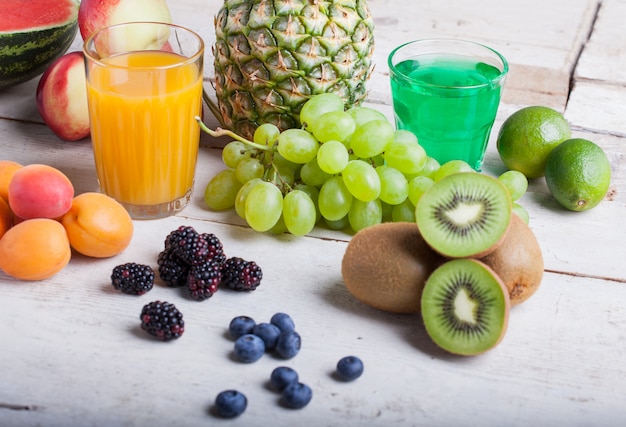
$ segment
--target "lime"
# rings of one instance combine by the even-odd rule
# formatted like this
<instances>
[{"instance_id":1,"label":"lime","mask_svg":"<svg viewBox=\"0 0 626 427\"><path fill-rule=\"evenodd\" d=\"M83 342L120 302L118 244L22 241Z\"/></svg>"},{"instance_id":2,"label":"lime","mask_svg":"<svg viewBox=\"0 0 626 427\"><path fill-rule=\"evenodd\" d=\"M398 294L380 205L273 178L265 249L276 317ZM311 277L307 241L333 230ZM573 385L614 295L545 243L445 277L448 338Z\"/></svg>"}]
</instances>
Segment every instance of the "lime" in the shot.
<instances>
[{"instance_id":1,"label":"lime","mask_svg":"<svg viewBox=\"0 0 626 427\"><path fill-rule=\"evenodd\" d=\"M583 211L595 207L605 196L609 188L611 177L611 168L607 156L599 146L588 140L580 138L566 140L555 148L550 154L546 162L545 176L548 187L551 193L562 206L572 211Z\"/></svg>"},{"instance_id":2,"label":"lime","mask_svg":"<svg viewBox=\"0 0 626 427\"><path fill-rule=\"evenodd\" d=\"M542 106L528 106L517 111L507 118L500 129L497 139L497 149L502 160L509 169L520 171L528 178L536 178L544 176L545 162L548 155L555 147L565 140L571 137L571 131L568 123L561 113L551 108Z\"/></svg>"}]
</instances>

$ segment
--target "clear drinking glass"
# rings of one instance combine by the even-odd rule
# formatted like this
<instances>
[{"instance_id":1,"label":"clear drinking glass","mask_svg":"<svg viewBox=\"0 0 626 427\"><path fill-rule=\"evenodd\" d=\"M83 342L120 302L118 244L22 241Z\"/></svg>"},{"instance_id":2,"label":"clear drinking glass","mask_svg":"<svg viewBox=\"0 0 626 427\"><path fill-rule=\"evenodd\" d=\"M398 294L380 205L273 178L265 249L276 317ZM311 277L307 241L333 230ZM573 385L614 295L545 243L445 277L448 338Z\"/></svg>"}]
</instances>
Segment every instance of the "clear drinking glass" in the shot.
<instances>
[{"instance_id":1,"label":"clear drinking glass","mask_svg":"<svg viewBox=\"0 0 626 427\"><path fill-rule=\"evenodd\" d=\"M119 201L135 219L148 219L169 216L184 208L189 202L193 189L200 133L195 117L201 114L204 43L198 35L186 28L164 23L135 22L111 26L94 33L85 42L84 47L92 145L98 178L101 191Z\"/></svg>"},{"instance_id":2,"label":"clear drinking glass","mask_svg":"<svg viewBox=\"0 0 626 427\"><path fill-rule=\"evenodd\" d=\"M476 170L480 170L500 100L503 86L508 70L508 63L502 55L489 47L469 41L449 39L427 39L409 42L394 49L388 57L395 119L397 128L412 131L428 155L442 163L457 159L463 160Z\"/></svg>"}]
</instances>

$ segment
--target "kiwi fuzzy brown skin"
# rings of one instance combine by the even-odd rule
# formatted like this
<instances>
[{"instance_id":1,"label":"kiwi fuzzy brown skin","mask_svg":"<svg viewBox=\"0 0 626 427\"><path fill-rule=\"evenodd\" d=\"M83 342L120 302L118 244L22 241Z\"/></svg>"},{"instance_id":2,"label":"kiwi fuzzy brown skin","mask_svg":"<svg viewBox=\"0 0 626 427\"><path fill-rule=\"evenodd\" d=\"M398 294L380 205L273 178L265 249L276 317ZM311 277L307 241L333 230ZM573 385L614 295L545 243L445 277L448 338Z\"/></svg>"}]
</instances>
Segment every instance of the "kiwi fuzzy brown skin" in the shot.
<instances>
[{"instance_id":1,"label":"kiwi fuzzy brown skin","mask_svg":"<svg viewBox=\"0 0 626 427\"><path fill-rule=\"evenodd\" d=\"M490 266L504 282L509 292L511 304L516 305L525 301L535 293L541 284L544 271L544 262L541 249L535 235L528 225L518 215L514 214L511 219L511 224L502 243L492 252L480 260Z\"/></svg>"},{"instance_id":2,"label":"kiwi fuzzy brown skin","mask_svg":"<svg viewBox=\"0 0 626 427\"><path fill-rule=\"evenodd\" d=\"M426 281L434 269L444 262L445 258L436 253L423 239L414 222L387 222L368 227L355 234L348 245L342 260L342 276L347 289L357 299L365 304L380 310L393 313L404 314L416 313L420 311L422 290Z\"/></svg>"}]
</instances>

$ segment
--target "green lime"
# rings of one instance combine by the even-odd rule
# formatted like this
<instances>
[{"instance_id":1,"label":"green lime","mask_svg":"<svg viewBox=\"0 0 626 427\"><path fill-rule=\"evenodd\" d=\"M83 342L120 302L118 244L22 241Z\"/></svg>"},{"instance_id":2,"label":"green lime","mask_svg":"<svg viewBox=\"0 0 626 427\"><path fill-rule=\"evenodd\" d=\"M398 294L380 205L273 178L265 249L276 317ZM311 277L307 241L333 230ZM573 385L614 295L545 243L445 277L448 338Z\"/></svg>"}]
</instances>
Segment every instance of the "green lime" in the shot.
<instances>
[{"instance_id":1,"label":"green lime","mask_svg":"<svg viewBox=\"0 0 626 427\"><path fill-rule=\"evenodd\" d=\"M595 207L605 196L609 188L611 177L611 168L607 156L599 146L588 140L579 138L566 140L555 148L550 154L546 162L545 176L548 187L551 193L562 206L572 211L583 211Z\"/></svg>"},{"instance_id":2,"label":"green lime","mask_svg":"<svg viewBox=\"0 0 626 427\"><path fill-rule=\"evenodd\" d=\"M507 118L500 129L497 139L497 149L502 160L509 169L520 171L528 178L536 178L544 176L546 158L553 149L562 142L571 137L571 131L568 123L561 113L551 108L542 106L528 106L517 111Z\"/></svg>"}]
</instances>

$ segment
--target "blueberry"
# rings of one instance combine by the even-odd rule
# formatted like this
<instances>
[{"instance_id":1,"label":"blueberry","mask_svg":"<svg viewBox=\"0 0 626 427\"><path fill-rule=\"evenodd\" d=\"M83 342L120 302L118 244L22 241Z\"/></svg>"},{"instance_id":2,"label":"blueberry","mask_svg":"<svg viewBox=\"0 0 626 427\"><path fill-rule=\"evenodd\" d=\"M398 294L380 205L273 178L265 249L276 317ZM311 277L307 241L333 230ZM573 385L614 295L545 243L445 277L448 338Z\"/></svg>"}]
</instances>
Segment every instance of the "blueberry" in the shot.
<instances>
[{"instance_id":1,"label":"blueberry","mask_svg":"<svg viewBox=\"0 0 626 427\"><path fill-rule=\"evenodd\" d=\"M361 376L364 370L364 366L362 360L355 356L346 356L339 360L337 364L336 371L339 378L345 381L351 381L356 379Z\"/></svg>"},{"instance_id":2,"label":"blueberry","mask_svg":"<svg viewBox=\"0 0 626 427\"><path fill-rule=\"evenodd\" d=\"M252 334L247 334L240 337L235 341L234 350L235 355L239 361L246 363L251 363L255 362L261 358L265 351L265 346L263 340L257 336Z\"/></svg>"},{"instance_id":3,"label":"blueberry","mask_svg":"<svg viewBox=\"0 0 626 427\"><path fill-rule=\"evenodd\" d=\"M270 323L258 323L254 328L252 333L257 336L261 338L264 342L266 351L272 351L276 346L277 341L279 336L281 332L278 327Z\"/></svg>"},{"instance_id":4,"label":"blueberry","mask_svg":"<svg viewBox=\"0 0 626 427\"><path fill-rule=\"evenodd\" d=\"M282 358L289 359L297 355L300 350L301 346L301 337L297 332L293 331L288 331L286 332L282 332L279 336L276 345L276 350Z\"/></svg>"},{"instance_id":5,"label":"blueberry","mask_svg":"<svg viewBox=\"0 0 626 427\"><path fill-rule=\"evenodd\" d=\"M292 318L287 314L278 312L274 314L269 322L275 325L283 332L294 331L295 329L295 324Z\"/></svg>"},{"instance_id":6,"label":"blueberry","mask_svg":"<svg viewBox=\"0 0 626 427\"><path fill-rule=\"evenodd\" d=\"M299 379L298 373L294 369L287 367L282 366L274 369L271 374L270 378L270 382L273 387L277 390L282 392L286 386L292 383L297 383Z\"/></svg>"},{"instance_id":7,"label":"blueberry","mask_svg":"<svg viewBox=\"0 0 626 427\"><path fill-rule=\"evenodd\" d=\"M232 337L236 339L246 334L251 334L256 323L253 319L247 316L237 316L231 320L229 327L229 331Z\"/></svg>"},{"instance_id":8,"label":"blueberry","mask_svg":"<svg viewBox=\"0 0 626 427\"><path fill-rule=\"evenodd\" d=\"M226 418L233 418L242 414L245 410L247 406L247 399L245 395L236 390L227 390L221 392L216 396L215 403L215 409L220 416Z\"/></svg>"},{"instance_id":9,"label":"blueberry","mask_svg":"<svg viewBox=\"0 0 626 427\"><path fill-rule=\"evenodd\" d=\"M283 389L282 400L284 406L294 409L300 409L304 407L311 401L312 397L312 392L311 388L307 385L299 382L295 382L286 386L284 390Z\"/></svg>"}]
</instances>

